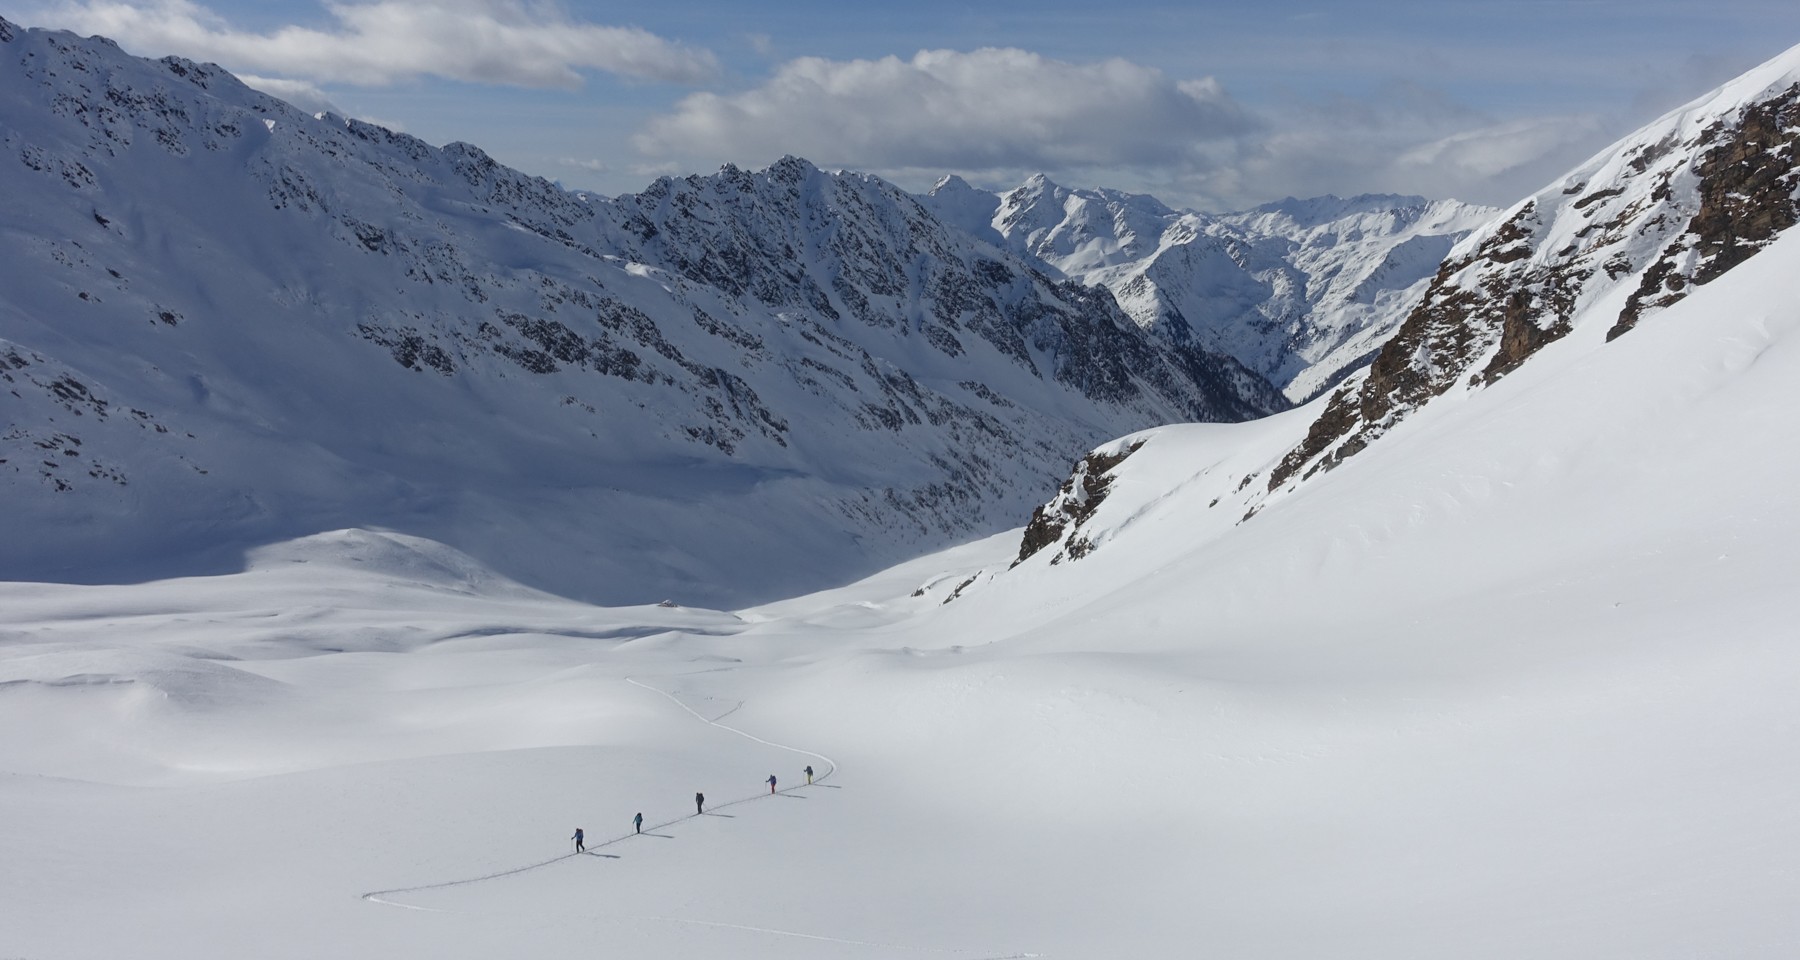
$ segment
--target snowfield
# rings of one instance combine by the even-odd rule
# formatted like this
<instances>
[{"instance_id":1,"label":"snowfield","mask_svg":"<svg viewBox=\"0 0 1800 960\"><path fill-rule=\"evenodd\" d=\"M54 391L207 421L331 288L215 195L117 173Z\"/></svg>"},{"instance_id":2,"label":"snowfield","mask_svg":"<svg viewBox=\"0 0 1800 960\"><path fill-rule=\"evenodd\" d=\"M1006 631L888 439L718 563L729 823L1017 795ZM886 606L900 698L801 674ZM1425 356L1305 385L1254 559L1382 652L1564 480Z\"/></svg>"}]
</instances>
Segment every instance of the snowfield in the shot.
<instances>
[{"instance_id":1,"label":"snowfield","mask_svg":"<svg viewBox=\"0 0 1800 960\"><path fill-rule=\"evenodd\" d=\"M19 459L0 518L0 545L10 557L93 557L93 570L0 582L0 959L345 957L1078 958L1679 960L1800 956L1800 638L1793 606L1800 569L1800 230L1793 185L1800 138L1800 47L1750 75L1639 134L1458 243L1428 281L1418 271L1455 230L1415 232L1343 297L1384 311L1420 282L1427 290L1373 365L1307 406L1244 424L1174 424L1120 436L1091 453L1026 527L915 558L837 588L739 609L589 605L525 585L697 582L695 595L764 596L802 567L848 580L901 551L880 510L860 518L878 542L807 527L860 478L824 478L799 468L904 474L926 450L979 451L949 430L891 443L873 428L782 473L787 441L727 474L747 493L720 512L721 476L690 461L622 456L614 466L634 483L602 518L566 509L543 470L573 453L496 465L410 384L352 453L385 458L440 444L438 480L534 508L518 514L442 503L382 471L270 454L292 438L242 404L264 367L158 387L179 415L246 422L200 445L250 481L279 475L297 491L417 501L508 564L423 536L296 502L234 500L187 454L185 422L100 398L51 355L4 340L8 453L108 496L57 514ZM668 181L634 201L698 205L787 185L914 209L875 181L785 161L768 174ZM947 259L1064 315L1059 331L1137 330L1092 290L1015 270L969 246ZM1069 219L1069 255L1112 257L1161 213L1123 195L1109 234L1099 201ZM847 362L842 396L918 382L815 320L801 340ZM727 305L698 285L642 302L696 327L686 346L728 355ZM283 532L195 577L191 543L155 540L163 524L222 548L241 541L173 523L187 514ZM176 320L138 317L129 337L89 323L84 361L119 370L140 362L120 345L176 336ZM1024 424L1079 414L1088 395L1059 379L1013 375ZM718 368L658 388L740 398L713 425L755 425L752 399ZM88 189L69 153L18 153L33 175ZM646 260L598 255L636 293L674 275ZM107 583L105 546L166 566L157 576ZM331 373L330 387L423 347L404 338ZM458 409L477 410L517 350L463 356L490 374ZM1055 454L1046 441L990 475L996 498L1029 499L1002 481ZM1101 357L1135 390L1162 346ZM104 44L35 37L74 65L108 58ZM108 271L128 304L124 275L44 241L57 270ZM1162 409L1155 397L1078 425L1087 434ZM48 301L14 326L61 332L62 308ZM966 187L942 200L959 223L985 210ZM955 388L1004 412L1019 406L973 379ZM204 88L220 76L174 60L159 67ZM247 122L192 131L233 140L272 128ZM362 424L355 398L322 389L317 398ZM592 531L614 523L647 534L594 546ZM769 336L803 317L748 309ZM401 233L354 233L370 257ZM1341 238L1319 235L1307 255L1331 261ZM33 65L57 90L86 84ZM474 164L471 147L431 155Z\"/></svg>"},{"instance_id":2,"label":"snowfield","mask_svg":"<svg viewBox=\"0 0 1800 960\"><path fill-rule=\"evenodd\" d=\"M1087 525L1094 552L1053 566L1044 553L1009 570L1018 540L1004 535L920 560L843 589L735 613L656 607L592 608L515 586L429 541L362 530L325 534L264 550L242 574L119 586L0 584L0 955L35 958L413 956L915 957L1599 958L1788 957L1800 948L1797 800L1800 668L1791 599L1800 561L1800 454L1788 438L1800 369L1800 239L1790 236L1613 343L1571 335L1490 389L1426 407L1361 456L1239 522L1232 488L1295 441L1318 405L1252 424L1151 430ZM566 857L575 826L587 829L591 854ZM691 817L697 789L716 812ZM805 764L830 777L803 786Z\"/></svg>"}]
</instances>

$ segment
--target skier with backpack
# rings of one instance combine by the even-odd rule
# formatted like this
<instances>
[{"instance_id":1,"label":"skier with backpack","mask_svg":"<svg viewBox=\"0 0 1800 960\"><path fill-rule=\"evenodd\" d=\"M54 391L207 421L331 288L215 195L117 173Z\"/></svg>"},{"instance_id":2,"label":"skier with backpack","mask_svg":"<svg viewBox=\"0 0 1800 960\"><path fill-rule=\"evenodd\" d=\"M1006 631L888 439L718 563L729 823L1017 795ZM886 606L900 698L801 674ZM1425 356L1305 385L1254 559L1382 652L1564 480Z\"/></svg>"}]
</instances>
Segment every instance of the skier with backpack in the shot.
<instances>
[{"instance_id":1,"label":"skier with backpack","mask_svg":"<svg viewBox=\"0 0 1800 960\"><path fill-rule=\"evenodd\" d=\"M571 839L574 841L576 853L581 853L585 851L584 840L584 829L577 827Z\"/></svg>"},{"instance_id":2,"label":"skier with backpack","mask_svg":"<svg viewBox=\"0 0 1800 960\"><path fill-rule=\"evenodd\" d=\"M776 793L776 789L777 779L775 775L771 774L766 781L770 788L770 792L772 795Z\"/></svg>"}]
</instances>

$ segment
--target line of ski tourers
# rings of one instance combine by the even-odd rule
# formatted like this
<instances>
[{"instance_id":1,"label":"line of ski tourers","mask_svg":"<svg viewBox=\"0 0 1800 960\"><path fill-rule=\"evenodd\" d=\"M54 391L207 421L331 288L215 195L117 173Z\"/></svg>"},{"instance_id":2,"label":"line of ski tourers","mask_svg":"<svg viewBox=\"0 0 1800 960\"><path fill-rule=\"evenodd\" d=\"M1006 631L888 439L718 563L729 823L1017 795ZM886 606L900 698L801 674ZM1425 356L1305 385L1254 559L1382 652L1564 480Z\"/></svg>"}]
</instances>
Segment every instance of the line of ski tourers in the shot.
<instances>
[{"instance_id":1,"label":"line of ski tourers","mask_svg":"<svg viewBox=\"0 0 1800 960\"><path fill-rule=\"evenodd\" d=\"M574 843L575 853L585 852L585 838L584 829L577 827L571 838ZM696 817L705 813L705 797L703 792L695 792ZM644 818L642 812L633 815L634 833L641 834ZM765 782L768 784L771 796L776 793L778 780L775 774L771 773ZM814 770L812 766L807 765L803 771L808 785L813 784Z\"/></svg>"}]
</instances>

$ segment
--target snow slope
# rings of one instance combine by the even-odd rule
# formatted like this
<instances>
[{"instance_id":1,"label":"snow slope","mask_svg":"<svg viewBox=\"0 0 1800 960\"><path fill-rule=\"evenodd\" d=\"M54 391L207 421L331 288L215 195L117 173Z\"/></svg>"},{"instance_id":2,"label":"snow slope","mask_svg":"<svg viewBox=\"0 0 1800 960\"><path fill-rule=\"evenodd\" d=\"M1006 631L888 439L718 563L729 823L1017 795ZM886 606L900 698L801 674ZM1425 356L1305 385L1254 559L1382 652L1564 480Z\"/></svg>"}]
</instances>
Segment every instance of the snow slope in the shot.
<instances>
[{"instance_id":1,"label":"snow slope","mask_svg":"<svg viewBox=\"0 0 1800 960\"><path fill-rule=\"evenodd\" d=\"M1074 521L1021 561L1022 530L911 561L850 586L730 613L669 607L593 608L526 589L438 543L392 534L341 530L269 548L244 573L127 585L0 584L0 952L30 957L369 956L949 957L1540 958L1789 958L1798 943L1799 662L1791 599L1800 560L1800 449L1786 442L1800 380L1800 235L1777 229L1757 250L1606 339L1633 284L1586 302L1501 377L1419 401L1357 454L1272 491L1260 480L1308 436L1333 399L1248 424L1186 424L1129 434L1103 446L1053 507ZM591 836L591 855L566 856L575 826ZM653 835L629 834L640 810ZM803 786L804 764L830 777Z\"/></svg>"},{"instance_id":2,"label":"snow slope","mask_svg":"<svg viewBox=\"0 0 1800 960\"><path fill-rule=\"evenodd\" d=\"M0 191L0 376L5 379L0 485L20 516L0 548L0 576L91 580L166 575L173 557L191 571L232 569L253 545L345 527L395 528L454 545L519 579L588 599L747 602L837 583L917 553L1003 528L1075 454L1109 436L1173 419L1248 418L1286 405L1273 388L1234 362L1145 336L1107 295L1044 276L1027 263L935 220L909 195L873 177L825 173L793 157L762 171L660 180L643 193L611 200L573 193L502 167L467 143L438 148L366 123L305 115L209 65L130 58L106 41L0 25Z\"/></svg>"},{"instance_id":3,"label":"snow slope","mask_svg":"<svg viewBox=\"0 0 1800 960\"><path fill-rule=\"evenodd\" d=\"M1207 496L1304 430L1303 411L1244 426L1193 425L1150 431L1089 523L1100 545L1077 563L1037 557L941 601L976 570L1005 571L1017 540L998 537L835 591L729 615L679 609L583 607L506 584L428 542L353 532L308 539L263 555L246 574L125 586L0 585L0 767L2 946L21 956L579 956L601 948L648 956L1247 957L1786 957L1799 937L1792 870L1800 666L1787 599L1800 556L1793 446L1767 443L1790 413L1800 365L1800 245L1789 237L1601 351L1563 344L1460 406L1416 415L1382 445L1242 524ZM595 855L562 858L574 826L587 828ZM695 789L726 808L688 818ZM654 836L626 836L641 809ZM801 787L803 764L833 776Z\"/></svg>"},{"instance_id":4,"label":"snow slope","mask_svg":"<svg viewBox=\"0 0 1800 960\"><path fill-rule=\"evenodd\" d=\"M1424 296L1370 366L1337 389L1309 432L1268 477L1271 491L1353 457L1417 409L1493 384L1563 337L1582 341L1590 348L1626 335L1644 319L1724 275L1800 221L1800 47L1796 47L1719 89L1666 115L1604 151L1461 242L1440 267Z\"/></svg>"}]
</instances>

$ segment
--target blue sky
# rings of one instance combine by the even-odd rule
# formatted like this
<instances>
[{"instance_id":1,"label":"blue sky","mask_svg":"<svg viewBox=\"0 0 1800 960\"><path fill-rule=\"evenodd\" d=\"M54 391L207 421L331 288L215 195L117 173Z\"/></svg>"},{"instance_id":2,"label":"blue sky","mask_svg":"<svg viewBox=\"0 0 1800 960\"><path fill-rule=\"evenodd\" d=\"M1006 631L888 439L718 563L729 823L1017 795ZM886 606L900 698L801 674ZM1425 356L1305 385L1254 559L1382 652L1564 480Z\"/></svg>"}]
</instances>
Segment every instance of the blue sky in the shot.
<instances>
[{"instance_id":1,"label":"blue sky","mask_svg":"<svg viewBox=\"0 0 1800 960\"><path fill-rule=\"evenodd\" d=\"M306 107L325 105L441 143L466 139L517 168L606 194L638 190L660 173L710 172L726 161L754 169L791 152L827 167L870 171L917 190L952 172L988 188L1006 188L1039 171L1065 184L1150 192L1175 205L1230 210L1294 194L1400 192L1501 204L1521 197L1638 125L1800 42L1800 2L1760 0L1493 0L1359 0L1214 3L918 0L882 6L837 2L623 4L526 0L150 0L26 0L7 15L23 24L106 34L136 54L213 60Z\"/></svg>"}]
</instances>

